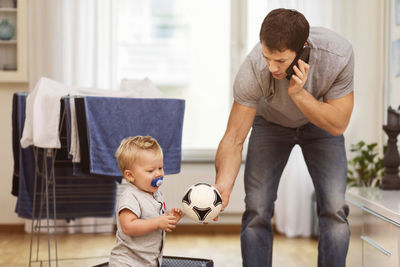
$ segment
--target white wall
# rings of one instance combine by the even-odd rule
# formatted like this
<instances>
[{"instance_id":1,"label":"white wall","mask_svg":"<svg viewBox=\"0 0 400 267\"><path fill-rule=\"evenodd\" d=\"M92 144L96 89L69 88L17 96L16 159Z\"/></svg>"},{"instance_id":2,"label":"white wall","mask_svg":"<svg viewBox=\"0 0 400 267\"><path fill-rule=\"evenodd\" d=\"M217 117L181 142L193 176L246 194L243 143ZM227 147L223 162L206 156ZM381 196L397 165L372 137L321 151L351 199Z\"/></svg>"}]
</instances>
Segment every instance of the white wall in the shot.
<instances>
[{"instance_id":1,"label":"white wall","mask_svg":"<svg viewBox=\"0 0 400 267\"><path fill-rule=\"evenodd\" d=\"M388 95L387 99L388 105L390 105L395 109L399 108L400 102L400 75L396 75L396 71L399 67L396 68L395 63L390 58L389 66L391 67L391 71L388 76L390 83L388 87ZM392 8L391 13L390 28L389 32L390 34L389 38L390 42L397 41L400 37L400 25L396 25L395 18L395 9L397 8L397 11L400 12L400 9L396 7L394 5L394 0L390 0L391 6ZM392 46L389 52L392 52ZM397 66L399 63L397 61ZM391 45L391 43L388 44Z\"/></svg>"},{"instance_id":2,"label":"white wall","mask_svg":"<svg viewBox=\"0 0 400 267\"><path fill-rule=\"evenodd\" d=\"M355 73L354 108L351 120L348 128L345 134L347 147L362 140L369 142L377 142L382 146L383 136L382 126L383 120L385 85L385 69L386 65L385 54L385 18L384 13L386 1L374 0L355 0L349 1L343 0L341 8L342 14L338 19L338 27L337 31L343 34L353 45L355 56ZM343 13L346 9L348 13Z\"/></svg>"}]
</instances>

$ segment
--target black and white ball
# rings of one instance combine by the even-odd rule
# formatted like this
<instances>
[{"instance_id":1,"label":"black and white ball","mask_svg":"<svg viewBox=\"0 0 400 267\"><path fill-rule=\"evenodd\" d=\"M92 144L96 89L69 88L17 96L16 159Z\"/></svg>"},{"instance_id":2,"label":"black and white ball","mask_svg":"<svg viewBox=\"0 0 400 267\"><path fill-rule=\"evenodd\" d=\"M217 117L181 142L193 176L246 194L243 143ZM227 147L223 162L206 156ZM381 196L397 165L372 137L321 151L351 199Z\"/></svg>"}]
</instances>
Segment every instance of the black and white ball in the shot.
<instances>
[{"instance_id":1,"label":"black and white ball","mask_svg":"<svg viewBox=\"0 0 400 267\"><path fill-rule=\"evenodd\" d=\"M182 200L182 210L185 215L194 221L199 222L208 222L212 220L217 217L222 207L222 199L217 189L209 184L205 183L198 183L191 186L186 192Z\"/></svg>"}]
</instances>

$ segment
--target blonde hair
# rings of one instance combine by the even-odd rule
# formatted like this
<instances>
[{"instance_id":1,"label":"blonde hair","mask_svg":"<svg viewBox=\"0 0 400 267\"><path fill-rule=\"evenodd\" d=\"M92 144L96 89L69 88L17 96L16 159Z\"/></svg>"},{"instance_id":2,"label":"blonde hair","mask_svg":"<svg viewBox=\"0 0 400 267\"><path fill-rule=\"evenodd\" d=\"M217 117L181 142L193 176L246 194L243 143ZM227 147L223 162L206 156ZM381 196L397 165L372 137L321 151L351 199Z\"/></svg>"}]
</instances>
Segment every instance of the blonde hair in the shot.
<instances>
[{"instance_id":1,"label":"blonde hair","mask_svg":"<svg viewBox=\"0 0 400 267\"><path fill-rule=\"evenodd\" d=\"M124 138L115 153L116 158L118 163L118 166L122 174L127 170L132 167L136 156L139 151L144 150L152 150L162 154L162 150L160 145L153 137L149 136L136 136L132 137Z\"/></svg>"}]
</instances>

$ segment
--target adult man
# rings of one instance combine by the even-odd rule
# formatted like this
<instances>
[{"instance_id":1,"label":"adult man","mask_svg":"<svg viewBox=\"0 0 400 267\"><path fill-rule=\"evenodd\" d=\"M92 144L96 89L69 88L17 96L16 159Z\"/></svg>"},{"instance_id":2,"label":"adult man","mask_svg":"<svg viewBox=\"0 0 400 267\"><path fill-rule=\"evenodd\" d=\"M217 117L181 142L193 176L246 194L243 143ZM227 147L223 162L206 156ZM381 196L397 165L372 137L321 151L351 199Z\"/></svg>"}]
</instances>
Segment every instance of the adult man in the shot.
<instances>
[{"instance_id":1,"label":"adult man","mask_svg":"<svg viewBox=\"0 0 400 267\"><path fill-rule=\"evenodd\" d=\"M299 143L315 187L320 228L318 266L344 266L349 242L349 232L347 220L348 208L344 200L347 176L347 162L343 135L351 116L353 105L353 81L354 57L351 44L332 31L322 28L311 28L303 15L297 11L285 9L277 9L269 13L264 20L260 33L260 41L249 54L240 68L234 83L234 101L225 134L219 145L216 157L216 185L220 190L223 200L223 208L227 205L240 166L243 143L251 127L252 131L249 141L246 163L245 176L246 208L242 220L241 241L243 262L243 266L272 266L272 247L273 231L271 225L279 180L293 146ZM287 81L285 71L305 45L310 47L309 63L298 60L298 66L293 67L294 75Z\"/></svg>"}]
</instances>

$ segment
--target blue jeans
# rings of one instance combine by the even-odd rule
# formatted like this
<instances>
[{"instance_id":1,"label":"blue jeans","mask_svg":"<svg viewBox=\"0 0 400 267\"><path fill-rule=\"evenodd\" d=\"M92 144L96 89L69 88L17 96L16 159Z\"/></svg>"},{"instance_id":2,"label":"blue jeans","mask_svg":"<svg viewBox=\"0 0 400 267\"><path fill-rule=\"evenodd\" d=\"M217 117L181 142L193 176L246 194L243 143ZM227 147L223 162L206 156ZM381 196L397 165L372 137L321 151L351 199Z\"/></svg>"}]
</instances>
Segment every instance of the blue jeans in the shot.
<instances>
[{"instance_id":1,"label":"blue jeans","mask_svg":"<svg viewBox=\"0 0 400 267\"><path fill-rule=\"evenodd\" d=\"M281 175L294 145L299 143L315 188L319 224L318 267L325 267L332 266L337 267L345 266L350 234L347 219L349 209L345 202L345 194L347 178L347 161L343 135L336 137L314 125L310 123L298 128L289 128L271 123L256 115L253 125L249 142L244 179L246 196L245 200L246 208L242 218L241 243L243 266L253 267L272 266L272 254L273 232L271 221L274 211L274 203L277 197L277 191Z\"/></svg>"}]
</instances>

